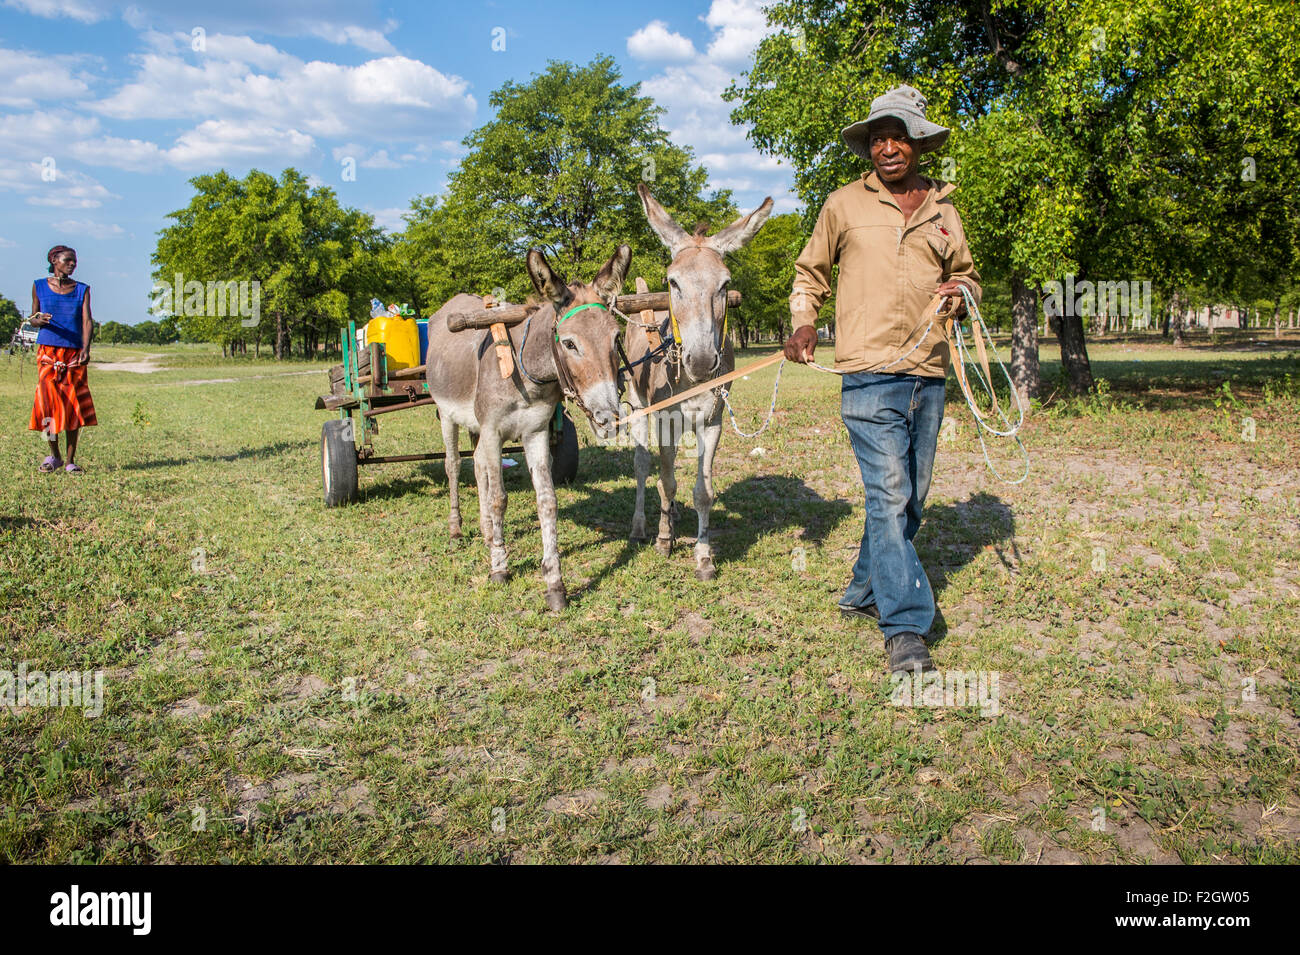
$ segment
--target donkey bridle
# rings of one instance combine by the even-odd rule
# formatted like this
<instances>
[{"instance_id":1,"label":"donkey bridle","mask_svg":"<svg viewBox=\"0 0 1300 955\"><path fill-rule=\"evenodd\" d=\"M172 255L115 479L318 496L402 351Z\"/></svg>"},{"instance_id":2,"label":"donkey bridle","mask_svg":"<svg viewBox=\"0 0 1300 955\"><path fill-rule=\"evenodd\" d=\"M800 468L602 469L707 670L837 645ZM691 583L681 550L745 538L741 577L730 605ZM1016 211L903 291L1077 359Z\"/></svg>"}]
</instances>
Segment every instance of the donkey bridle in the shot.
<instances>
[{"instance_id":1,"label":"donkey bridle","mask_svg":"<svg viewBox=\"0 0 1300 955\"><path fill-rule=\"evenodd\" d=\"M575 314L589 308L598 308L608 311L604 304L596 302L575 306L567 311L556 321L554 333L551 339L550 346L556 370L556 379L536 379L527 369L523 361L523 356L531 323L532 314L526 321L522 338L516 357L518 366L525 376L537 385L559 382L565 399L574 402L595 427L596 422L592 413L585 403L574 381L561 347L558 332L559 325ZM616 336L616 348L621 365L617 377L621 382L623 371L631 368L621 342L621 336Z\"/></svg>"}]
</instances>

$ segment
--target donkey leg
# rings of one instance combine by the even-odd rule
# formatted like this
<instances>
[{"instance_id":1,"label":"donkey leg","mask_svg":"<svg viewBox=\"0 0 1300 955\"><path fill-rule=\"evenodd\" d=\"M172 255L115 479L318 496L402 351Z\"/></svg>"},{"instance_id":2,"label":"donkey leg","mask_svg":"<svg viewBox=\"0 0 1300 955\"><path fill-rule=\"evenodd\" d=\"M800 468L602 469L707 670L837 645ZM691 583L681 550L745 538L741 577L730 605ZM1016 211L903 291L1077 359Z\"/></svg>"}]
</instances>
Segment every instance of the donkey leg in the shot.
<instances>
[{"instance_id":1,"label":"donkey leg","mask_svg":"<svg viewBox=\"0 0 1300 955\"><path fill-rule=\"evenodd\" d=\"M660 554L668 556L671 552L675 537L676 503L675 499L677 487L675 476L675 461L679 436L677 425L678 417L674 414L658 416L659 432L659 453L660 475L658 485L661 503L659 529L655 547Z\"/></svg>"},{"instance_id":2,"label":"donkey leg","mask_svg":"<svg viewBox=\"0 0 1300 955\"><path fill-rule=\"evenodd\" d=\"M564 609L568 603L567 595L562 577L558 539L558 519L557 502L550 466L549 436L547 431L540 431L525 436L522 441L535 492L543 543L542 573L546 584L546 601L549 608L557 612Z\"/></svg>"},{"instance_id":3,"label":"donkey leg","mask_svg":"<svg viewBox=\"0 0 1300 955\"><path fill-rule=\"evenodd\" d=\"M697 579L704 581L713 580L716 576L709 530L710 509L715 499L713 484L713 463L722 432L721 421L716 420L701 428L697 428L698 452L697 478L694 490L694 503L698 518L698 533L695 547L696 573Z\"/></svg>"},{"instance_id":4,"label":"donkey leg","mask_svg":"<svg viewBox=\"0 0 1300 955\"><path fill-rule=\"evenodd\" d=\"M449 528L450 536L453 540L462 538L462 521L460 503L459 480L461 457L458 445L459 441L459 427L448 416L442 418L441 422L444 447L446 451L445 463L445 471L448 479L450 508L449 513Z\"/></svg>"},{"instance_id":5,"label":"donkey leg","mask_svg":"<svg viewBox=\"0 0 1300 955\"><path fill-rule=\"evenodd\" d=\"M504 520L507 498L501 466L501 439L498 433L483 429L474 456L476 474L479 482L480 507L481 521L484 525L484 536L489 546L492 583L502 583L508 578L506 549L504 543Z\"/></svg>"},{"instance_id":6,"label":"donkey leg","mask_svg":"<svg viewBox=\"0 0 1300 955\"><path fill-rule=\"evenodd\" d=\"M651 458L649 448L649 416L643 416L635 421L629 426L635 446L634 457L637 486L632 524L629 539L633 541L643 542L647 540L644 511L646 486L651 464Z\"/></svg>"}]
</instances>

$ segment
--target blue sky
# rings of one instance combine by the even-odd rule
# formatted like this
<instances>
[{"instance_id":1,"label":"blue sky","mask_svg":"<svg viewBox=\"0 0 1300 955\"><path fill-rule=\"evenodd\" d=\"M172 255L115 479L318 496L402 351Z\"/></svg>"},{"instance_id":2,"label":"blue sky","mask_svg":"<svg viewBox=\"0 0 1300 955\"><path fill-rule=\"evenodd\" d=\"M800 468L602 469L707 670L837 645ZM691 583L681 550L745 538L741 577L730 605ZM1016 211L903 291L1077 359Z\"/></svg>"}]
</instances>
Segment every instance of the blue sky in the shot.
<instances>
[{"instance_id":1,"label":"blue sky","mask_svg":"<svg viewBox=\"0 0 1300 955\"><path fill-rule=\"evenodd\" d=\"M636 81L667 110L663 123L676 143L691 146L711 174L711 186L732 188L744 209L772 194L778 212L797 209L788 168L754 152L718 94L752 59L752 51L767 29L757 0L662 0L644 6L599 1L368 4L365 0L237 0L200 4L137 0L129 4L92 0L0 0L0 292L28 311L32 280L44 273L44 251L58 242L78 248L78 278L93 285L96 319L135 322L145 319L151 285L149 257L166 214L188 202L190 176L222 168L240 176L253 167L277 173L290 164L336 189L342 202L371 212L385 228L397 229L412 196L441 193L467 133L491 118L488 95L507 80L525 81L553 58L585 63L600 53L614 56L627 82ZM343 181L344 161L355 159L356 181Z\"/></svg>"}]
</instances>

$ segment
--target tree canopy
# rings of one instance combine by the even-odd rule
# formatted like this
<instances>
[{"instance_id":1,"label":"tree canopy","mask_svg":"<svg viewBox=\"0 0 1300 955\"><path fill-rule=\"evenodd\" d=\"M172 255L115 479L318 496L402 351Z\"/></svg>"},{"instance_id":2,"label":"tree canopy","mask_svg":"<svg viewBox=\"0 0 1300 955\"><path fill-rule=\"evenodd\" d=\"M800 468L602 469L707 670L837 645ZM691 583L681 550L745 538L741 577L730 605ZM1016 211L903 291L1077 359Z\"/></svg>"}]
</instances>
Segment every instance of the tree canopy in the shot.
<instances>
[{"instance_id":1,"label":"tree canopy","mask_svg":"<svg viewBox=\"0 0 1300 955\"><path fill-rule=\"evenodd\" d=\"M1300 41L1300 21L1284 5L1235 0L1086 0L1064 4L1042 0L782 0L766 11L777 30L760 44L752 71L728 91L735 121L749 124L756 147L789 160L809 217L815 217L825 196L863 168L839 140L839 128L865 116L871 97L903 81L926 94L931 118L955 129L948 145L922 172L959 183L955 195L983 275L1031 290L1067 274L1115 280L1149 278L1170 288L1196 281L1215 283L1223 296L1295 280L1299 216L1293 187L1300 148L1296 95L1300 72L1291 53ZM1078 317L1062 324L1062 354L1076 390L1091 382ZM1269 262L1262 275L1249 275L1251 262Z\"/></svg>"},{"instance_id":2,"label":"tree canopy","mask_svg":"<svg viewBox=\"0 0 1300 955\"><path fill-rule=\"evenodd\" d=\"M663 110L641 93L639 84L624 85L611 57L598 57L585 66L555 61L525 83L507 82L490 96L495 117L462 141L469 151L449 179L445 202L422 196L413 201L399 255L416 263L421 287L437 302L459 291L485 293L499 287L515 299L531 290L522 263L529 248L540 248L556 268L570 280L593 275L618 245L627 242L634 250L633 273L661 282L667 262L666 255L645 255L661 248L647 223L634 187L644 180L664 206L690 225L699 220L717 227L737 215L728 190L717 190L704 197L709 174L695 163L690 150L673 144L658 122Z\"/></svg>"},{"instance_id":3,"label":"tree canopy","mask_svg":"<svg viewBox=\"0 0 1300 955\"><path fill-rule=\"evenodd\" d=\"M391 282L390 244L369 214L340 206L332 188L311 186L299 171L286 168L278 179L256 169L240 180L222 171L190 179L196 193L186 207L168 215L175 222L161 231L153 257L155 281L170 286L176 275L201 283L256 282L260 313L257 326L246 326L249 316L231 308L213 309L211 296L206 296L207 309L200 314L176 301L173 305L181 332L188 337L231 343L253 338L261 342L265 330L277 355L286 353L295 331L309 350L322 340L331 340L338 327L350 318L364 321L370 296Z\"/></svg>"}]
</instances>

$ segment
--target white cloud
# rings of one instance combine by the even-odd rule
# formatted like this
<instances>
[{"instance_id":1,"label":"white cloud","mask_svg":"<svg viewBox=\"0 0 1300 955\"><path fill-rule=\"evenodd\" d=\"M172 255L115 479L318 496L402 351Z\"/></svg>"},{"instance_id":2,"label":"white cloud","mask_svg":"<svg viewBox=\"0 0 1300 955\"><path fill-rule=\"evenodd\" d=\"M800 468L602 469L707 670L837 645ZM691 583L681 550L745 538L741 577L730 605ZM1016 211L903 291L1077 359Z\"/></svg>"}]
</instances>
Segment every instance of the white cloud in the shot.
<instances>
[{"instance_id":1,"label":"white cloud","mask_svg":"<svg viewBox=\"0 0 1300 955\"><path fill-rule=\"evenodd\" d=\"M4 5L34 15L50 19L59 18L69 18L88 24L97 22L107 16L106 12L95 4L84 0L4 0Z\"/></svg>"},{"instance_id":2,"label":"white cloud","mask_svg":"<svg viewBox=\"0 0 1300 955\"><path fill-rule=\"evenodd\" d=\"M349 155L370 169L398 168L404 162L430 159L433 143L456 142L446 137L460 135L472 122L477 106L465 80L400 54L375 58L354 66L317 60L306 61L243 35L207 34L203 51L193 51L188 33L143 33L146 51L131 57L136 72L108 96L79 104L97 115L119 121L180 120L198 124L170 142L102 135L93 116L79 120L81 127L72 137L62 133L70 155L85 163L141 172L169 165L186 169L229 164L240 165L270 158L299 159L311 153L319 141L348 137L348 144L330 149L336 160Z\"/></svg>"},{"instance_id":3,"label":"white cloud","mask_svg":"<svg viewBox=\"0 0 1300 955\"><path fill-rule=\"evenodd\" d=\"M84 96L90 91L84 74L73 73L81 58L75 56L38 54L8 49L0 49L0 106L23 108L33 108L37 102Z\"/></svg>"},{"instance_id":4,"label":"white cloud","mask_svg":"<svg viewBox=\"0 0 1300 955\"><path fill-rule=\"evenodd\" d=\"M367 4L349 0L278 0L274 4L261 0L225 0L219 5L207 5L201 12L189 4L179 4L172 0L139 0L124 7L114 0L4 0L5 6L48 19L67 18L90 24L109 18L120 8L122 20L130 27L141 30L157 27L190 29L197 24L211 30L232 33L262 33L283 36L313 36L338 45L352 45L372 53L396 53L387 35L397 28L397 22L391 19L378 26L353 23L358 14L365 16Z\"/></svg>"},{"instance_id":5,"label":"white cloud","mask_svg":"<svg viewBox=\"0 0 1300 955\"><path fill-rule=\"evenodd\" d=\"M295 129L262 128L229 120L209 120L180 136L173 147L165 151L166 160L173 165L185 168L210 167L228 163L250 164L269 158L280 160L300 159L310 153L314 145L312 137Z\"/></svg>"},{"instance_id":6,"label":"white cloud","mask_svg":"<svg viewBox=\"0 0 1300 955\"><path fill-rule=\"evenodd\" d=\"M64 149L58 143L73 143L97 134L101 130L98 119L61 109L30 113L0 115L0 142L5 143L4 154L10 158L23 159L42 159L53 151L56 164Z\"/></svg>"},{"instance_id":7,"label":"white cloud","mask_svg":"<svg viewBox=\"0 0 1300 955\"><path fill-rule=\"evenodd\" d=\"M791 176L788 168L757 152L746 139L746 130L731 123L730 115L735 105L721 98L726 88L752 61L754 50L769 30L762 9L763 0L713 0L707 13L701 19L712 31L706 52L697 52L692 44L690 57L656 57L666 62L663 71L642 82L642 91L666 109L663 123L673 141L693 148L697 159L710 171L710 187L732 189L740 205L749 208L757 205L765 195L773 196L777 210L792 211L800 204L790 191ZM628 39L629 52L633 52L634 39L647 51L682 52L690 41L669 32L662 21L653 21Z\"/></svg>"},{"instance_id":8,"label":"white cloud","mask_svg":"<svg viewBox=\"0 0 1300 955\"><path fill-rule=\"evenodd\" d=\"M388 232L402 232L406 227L407 223L402 217L410 211L408 207L377 209L367 207L366 211L374 217L376 225Z\"/></svg>"},{"instance_id":9,"label":"white cloud","mask_svg":"<svg viewBox=\"0 0 1300 955\"><path fill-rule=\"evenodd\" d=\"M46 167L41 162L0 157L0 191L7 191L23 196L28 205L70 209L86 209L99 207L107 200L120 198L92 177L74 170L67 170L56 164L54 180L46 180Z\"/></svg>"},{"instance_id":10,"label":"white cloud","mask_svg":"<svg viewBox=\"0 0 1300 955\"><path fill-rule=\"evenodd\" d=\"M164 153L154 142L105 136L80 141L70 145L70 155L79 161L91 165L100 165L131 171L151 171L158 168L164 160Z\"/></svg>"},{"instance_id":11,"label":"white cloud","mask_svg":"<svg viewBox=\"0 0 1300 955\"><path fill-rule=\"evenodd\" d=\"M627 52L635 58L647 61L681 62L693 60L697 53L690 39L669 30L665 21L654 20L634 33L627 41Z\"/></svg>"},{"instance_id":12,"label":"white cloud","mask_svg":"<svg viewBox=\"0 0 1300 955\"><path fill-rule=\"evenodd\" d=\"M76 220L70 219L51 223L51 228L64 233L71 233L73 237L84 235L96 239L106 239L115 238L123 235L124 231L120 226L113 224L103 224L88 220Z\"/></svg>"},{"instance_id":13,"label":"white cloud","mask_svg":"<svg viewBox=\"0 0 1300 955\"><path fill-rule=\"evenodd\" d=\"M763 0L713 0L709 10L703 19L715 34L708 48L708 55L711 59L735 65L746 65L751 58L758 44L769 31L762 8Z\"/></svg>"},{"instance_id":14,"label":"white cloud","mask_svg":"<svg viewBox=\"0 0 1300 955\"><path fill-rule=\"evenodd\" d=\"M395 22L390 21L385 31L363 28L358 26L333 23L322 23L309 26L309 32L313 35L339 45L351 44L369 52L378 53L397 53L396 49L384 34L395 28Z\"/></svg>"},{"instance_id":15,"label":"white cloud","mask_svg":"<svg viewBox=\"0 0 1300 955\"><path fill-rule=\"evenodd\" d=\"M317 137L360 136L402 140L426 139L464 128L472 119L477 105L464 79L445 74L423 62L400 56L383 57L355 66L318 61L305 62L249 40L218 35L208 37L208 53L195 56L162 52L146 53L135 58L138 69L132 80L104 99L87 104L93 111L122 120L204 118L253 122L281 128L292 126ZM262 65L248 61L255 54Z\"/></svg>"},{"instance_id":16,"label":"white cloud","mask_svg":"<svg viewBox=\"0 0 1300 955\"><path fill-rule=\"evenodd\" d=\"M401 168L401 164L390 159L386 150L380 149L371 156L359 164L364 168L375 169L392 169Z\"/></svg>"}]
</instances>

